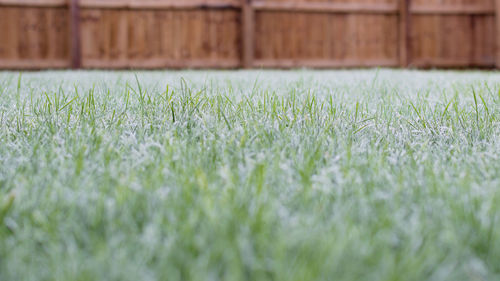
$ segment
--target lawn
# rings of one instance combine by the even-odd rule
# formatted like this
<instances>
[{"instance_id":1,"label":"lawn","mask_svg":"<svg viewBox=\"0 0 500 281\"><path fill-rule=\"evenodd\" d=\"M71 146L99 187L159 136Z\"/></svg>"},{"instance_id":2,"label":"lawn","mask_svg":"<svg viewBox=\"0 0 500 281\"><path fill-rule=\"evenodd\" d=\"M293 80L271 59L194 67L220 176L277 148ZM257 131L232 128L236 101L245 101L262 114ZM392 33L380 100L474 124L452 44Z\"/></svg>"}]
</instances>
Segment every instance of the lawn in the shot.
<instances>
[{"instance_id":1,"label":"lawn","mask_svg":"<svg viewBox=\"0 0 500 281\"><path fill-rule=\"evenodd\" d=\"M500 74L489 72L404 71L383 69L343 71L237 71L129 72L0 72L0 280L281 280L285 281L332 280L500 280Z\"/></svg>"}]
</instances>

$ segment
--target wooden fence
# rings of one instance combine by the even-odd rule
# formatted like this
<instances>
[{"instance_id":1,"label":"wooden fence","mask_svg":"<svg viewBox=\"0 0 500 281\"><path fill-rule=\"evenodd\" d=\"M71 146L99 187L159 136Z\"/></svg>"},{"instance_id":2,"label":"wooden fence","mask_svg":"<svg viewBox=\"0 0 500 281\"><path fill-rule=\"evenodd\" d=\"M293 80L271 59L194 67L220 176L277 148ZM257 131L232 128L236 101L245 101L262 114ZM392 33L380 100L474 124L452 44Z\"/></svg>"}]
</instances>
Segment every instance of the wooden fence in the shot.
<instances>
[{"instance_id":1,"label":"wooden fence","mask_svg":"<svg viewBox=\"0 0 500 281\"><path fill-rule=\"evenodd\" d=\"M500 0L0 0L0 69L84 68L221 68L356 67L382 66L391 67L500 67Z\"/></svg>"}]
</instances>

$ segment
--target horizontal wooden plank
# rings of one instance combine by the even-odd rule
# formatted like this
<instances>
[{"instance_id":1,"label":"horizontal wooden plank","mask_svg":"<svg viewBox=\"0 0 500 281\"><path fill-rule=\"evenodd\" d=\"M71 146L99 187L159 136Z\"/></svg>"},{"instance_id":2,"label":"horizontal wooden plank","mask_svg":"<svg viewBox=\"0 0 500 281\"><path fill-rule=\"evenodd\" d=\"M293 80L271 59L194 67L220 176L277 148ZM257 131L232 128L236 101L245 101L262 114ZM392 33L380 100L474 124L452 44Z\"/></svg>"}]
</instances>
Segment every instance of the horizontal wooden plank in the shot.
<instances>
[{"instance_id":1,"label":"horizontal wooden plank","mask_svg":"<svg viewBox=\"0 0 500 281\"><path fill-rule=\"evenodd\" d=\"M241 7L240 2L235 0L220 0L216 2L204 0L189 1L167 0L144 0L140 1L136 0L110 0L106 1L98 0L80 0L80 6L83 8L107 8L114 9L112 8L122 9L126 8L131 9L232 9Z\"/></svg>"},{"instance_id":2,"label":"horizontal wooden plank","mask_svg":"<svg viewBox=\"0 0 500 281\"><path fill-rule=\"evenodd\" d=\"M124 60L111 60L89 59L83 59L82 66L86 68L102 68L106 69L121 68L144 68L148 69L169 68L236 68L241 66L240 60L236 59L200 59L178 60L172 59L154 58L156 59Z\"/></svg>"},{"instance_id":3,"label":"horizontal wooden plank","mask_svg":"<svg viewBox=\"0 0 500 281\"><path fill-rule=\"evenodd\" d=\"M32 70L41 69L70 68L70 60L35 60L31 59L27 60L17 59L0 59L0 69L28 69Z\"/></svg>"},{"instance_id":4,"label":"horizontal wooden plank","mask_svg":"<svg viewBox=\"0 0 500 281\"><path fill-rule=\"evenodd\" d=\"M61 7L68 6L68 0L0 0L0 6L20 6L39 7Z\"/></svg>"},{"instance_id":5,"label":"horizontal wooden plank","mask_svg":"<svg viewBox=\"0 0 500 281\"><path fill-rule=\"evenodd\" d=\"M254 67L272 68L293 68L300 67L323 68L350 67L372 67L376 66L393 67L398 66L399 62L397 58L393 59L341 59L337 60L325 59L265 59L255 60L253 64Z\"/></svg>"},{"instance_id":6,"label":"horizontal wooden plank","mask_svg":"<svg viewBox=\"0 0 500 281\"><path fill-rule=\"evenodd\" d=\"M220 0L216 2L204 0L183 1L175 0L144 0L140 1L136 0L109 0L105 1L101 0L79 0L80 7L85 8L117 8L121 9L125 8L132 9L153 9L157 8L164 9L229 9L233 8L236 9L242 6L238 0ZM0 6L19 6L42 7L60 7L69 6L69 0L0 0Z\"/></svg>"},{"instance_id":7,"label":"horizontal wooden plank","mask_svg":"<svg viewBox=\"0 0 500 281\"><path fill-rule=\"evenodd\" d=\"M434 67L439 68L467 67L495 67L495 61L492 57L491 60L474 61L470 59L466 58L430 58L424 59L418 58L412 60L410 65L411 67L426 68Z\"/></svg>"},{"instance_id":8,"label":"horizontal wooden plank","mask_svg":"<svg viewBox=\"0 0 500 281\"><path fill-rule=\"evenodd\" d=\"M79 4L81 8L128 8L130 3L130 1L126 0L109 0L105 1L99 0L79 0Z\"/></svg>"},{"instance_id":9,"label":"horizontal wooden plank","mask_svg":"<svg viewBox=\"0 0 500 281\"><path fill-rule=\"evenodd\" d=\"M302 2L271 2L258 0L251 3L252 7L257 10L280 11L313 12L356 13L382 13L395 14L398 10L397 4L385 3L372 4L354 3ZM115 8L148 9L158 8L167 9L194 9L241 8L241 2L237 0L220 0L216 2L204 0L189 1L167 0L109 0L105 1L99 0L80 0L80 6L84 8ZM490 5L476 4L466 4L460 5L452 4L435 5L411 5L410 12L414 14L474 14L478 15L483 14L494 14L494 7ZM61 7L68 6L69 0L0 0L0 6L20 6L43 7Z\"/></svg>"},{"instance_id":10,"label":"horizontal wooden plank","mask_svg":"<svg viewBox=\"0 0 500 281\"><path fill-rule=\"evenodd\" d=\"M392 14L396 14L398 11L398 7L397 3L379 3L375 4L367 3L350 3L328 2L271 2L259 0L251 2L252 7L256 10L267 11L283 11L306 12L318 12L341 13L371 13Z\"/></svg>"},{"instance_id":11,"label":"horizontal wooden plank","mask_svg":"<svg viewBox=\"0 0 500 281\"><path fill-rule=\"evenodd\" d=\"M216 1L198 0L185 1L173 0L166 1L152 0L131 0L130 8L157 8L184 9L216 9L237 8L241 7L240 1L232 0L220 0Z\"/></svg>"},{"instance_id":12,"label":"horizontal wooden plank","mask_svg":"<svg viewBox=\"0 0 500 281\"><path fill-rule=\"evenodd\" d=\"M409 7L412 14L432 14L445 15L449 14L450 15L461 15L459 14L468 15L483 15L494 14L494 8L491 6L474 4L454 5L446 4L441 5L417 5Z\"/></svg>"},{"instance_id":13,"label":"horizontal wooden plank","mask_svg":"<svg viewBox=\"0 0 500 281\"><path fill-rule=\"evenodd\" d=\"M236 68L241 66L240 60L188 60L184 61L163 59L122 61L118 60L109 61L105 60L93 60L87 59L82 62L84 68L124 69L129 68ZM371 60L304 60L300 59L296 60L264 60L256 60L252 67L275 68L288 68L301 67L324 68L347 67L372 67L376 66L393 67L398 66L398 61L389 59ZM472 61L468 59L453 59L433 58L431 59L413 59L410 64L410 67L428 68L433 67L439 68L440 67L448 68L459 67L494 67L495 63L494 59L481 61ZM70 68L70 60L28 60L6 59L0 59L0 69L53 69Z\"/></svg>"}]
</instances>

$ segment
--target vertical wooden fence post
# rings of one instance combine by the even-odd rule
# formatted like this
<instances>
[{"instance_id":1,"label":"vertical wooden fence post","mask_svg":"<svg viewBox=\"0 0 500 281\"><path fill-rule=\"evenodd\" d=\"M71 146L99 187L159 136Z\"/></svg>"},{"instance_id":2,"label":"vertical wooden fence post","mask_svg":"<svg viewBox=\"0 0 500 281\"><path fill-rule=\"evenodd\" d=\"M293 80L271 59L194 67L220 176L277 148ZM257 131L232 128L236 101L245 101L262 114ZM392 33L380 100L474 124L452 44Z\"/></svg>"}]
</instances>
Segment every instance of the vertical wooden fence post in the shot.
<instances>
[{"instance_id":1,"label":"vertical wooden fence post","mask_svg":"<svg viewBox=\"0 0 500 281\"><path fill-rule=\"evenodd\" d=\"M494 2L495 8L495 53L495 65L497 69L500 69L500 0L495 0L495 4Z\"/></svg>"},{"instance_id":2,"label":"vertical wooden fence post","mask_svg":"<svg viewBox=\"0 0 500 281\"><path fill-rule=\"evenodd\" d=\"M70 42L71 50L71 67L74 69L79 69L81 66L81 57L80 22L80 17L79 0L70 0L70 33L71 39L70 37L71 44Z\"/></svg>"},{"instance_id":3,"label":"vertical wooden fence post","mask_svg":"<svg viewBox=\"0 0 500 281\"><path fill-rule=\"evenodd\" d=\"M241 34L242 38L241 37L242 43L242 66L245 68L249 68L253 67L254 51L254 17L255 13L252 4L252 0L243 0L242 7L242 30Z\"/></svg>"},{"instance_id":4,"label":"vertical wooden fence post","mask_svg":"<svg viewBox=\"0 0 500 281\"><path fill-rule=\"evenodd\" d=\"M399 3L399 66L403 68L408 67L410 60L410 56L411 52L410 47L411 18L410 9L410 0L400 0Z\"/></svg>"}]
</instances>

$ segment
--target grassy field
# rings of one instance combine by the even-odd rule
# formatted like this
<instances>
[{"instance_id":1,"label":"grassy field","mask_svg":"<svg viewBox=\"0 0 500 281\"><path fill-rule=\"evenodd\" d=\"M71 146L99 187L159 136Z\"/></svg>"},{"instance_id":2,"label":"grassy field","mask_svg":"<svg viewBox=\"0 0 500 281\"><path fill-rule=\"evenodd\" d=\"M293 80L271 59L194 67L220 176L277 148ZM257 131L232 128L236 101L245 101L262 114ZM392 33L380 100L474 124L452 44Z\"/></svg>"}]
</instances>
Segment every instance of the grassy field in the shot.
<instances>
[{"instance_id":1,"label":"grassy field","mask_svg":"<svg viewBox=\"0 0 500 281\"><path fill-rule=\"evenodd\" d=\"M0 73L0 280L331 280L500 280L500 74L485 72L430 72L383 70L354 71L142 72L78 72Z\"/></svg>"}]
</instances>

